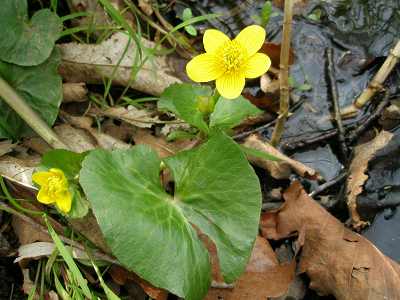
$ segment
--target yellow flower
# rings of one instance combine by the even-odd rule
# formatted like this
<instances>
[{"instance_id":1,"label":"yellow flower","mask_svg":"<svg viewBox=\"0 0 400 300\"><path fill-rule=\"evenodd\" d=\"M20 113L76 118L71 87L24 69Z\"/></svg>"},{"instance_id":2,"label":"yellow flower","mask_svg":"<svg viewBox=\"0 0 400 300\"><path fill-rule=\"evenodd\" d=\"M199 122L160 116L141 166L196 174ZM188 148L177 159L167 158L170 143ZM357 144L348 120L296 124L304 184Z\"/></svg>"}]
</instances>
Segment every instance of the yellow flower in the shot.
<instances>
[{"instance_id":1,"label":"yellow flower","mask_svg":"<svg viewBox=\"0 0 400 300\"><path fill-rule=\"evenodd\" d=\"M261 53L257 53L263 45L265 38L265 30L261 27L257 25L252 25L243 29L235 39L231 40L223 33L217 30L213 29L206 30L203 39L204 48L206 52L195 57L186 65L186 70L189 77L196 82L206 82L216 80L216 87L218 91L224 98L231 99L237 98L241 93L245 85L245 78L256 78L267 72L271 64L270 58L266 55Z\"/></svg>"},{"instance_id":2,"label":"yellow flower","mask_svg":"<svg viewBox=\"0 0 400 300\"><path fill-rule=\"evenodd\" d=\"M48 171L37 172L32 175L32 180L40 186L40 189L37 196L38 201L44 204L49 204L56 203L57 206L62 212L67 213L71 210L72 197L68 186L68 182L62 170L54 168L52 168Z\"/></svg>"}]
</instances>

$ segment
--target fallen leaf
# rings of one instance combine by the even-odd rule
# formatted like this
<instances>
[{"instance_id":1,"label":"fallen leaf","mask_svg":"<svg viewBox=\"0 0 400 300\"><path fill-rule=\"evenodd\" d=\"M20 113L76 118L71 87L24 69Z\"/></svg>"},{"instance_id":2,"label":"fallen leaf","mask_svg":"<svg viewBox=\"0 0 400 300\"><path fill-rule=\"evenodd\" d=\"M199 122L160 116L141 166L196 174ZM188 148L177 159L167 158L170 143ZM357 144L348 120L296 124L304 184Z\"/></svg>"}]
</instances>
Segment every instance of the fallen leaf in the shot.
<instances>
[{"instance_id":1,"label":"fallen leaf","mask_svg":"<svg viewBox=\"0 0 400 300\"><path fill-rule=\"evenodd\" d=\"M123 268L114 264L110 269L109 272L114 282L121 285L129 284L129 280L132 280L139 284L146 293L148 295L155 300L166 300L168 296L168 292L162 289L156 288L146 281L142 279L132 272L130 272Z\"/></svg>"},{"instance_id":2,"label":"fallen leaf","mask_svg":"<svg viewBox=\"0 0 400 300\"><path fill-rule=\"evenodd\" d=\"M274 68L279 69L280 65L281 44L278 44L269 42L265 42L260 50L260 52L267 54L270 57L272 65ZM294 53L292 49L290 47L289 52L289 65L292 65L294 62Z\"/></svg>"},{"instance_id":3,"label":"fallen leaf","mask_svg":"<svg viewBox=\"0 0 400 300\"><path fill-rule=\"evenodd\" d=\"M144 144L148 145L152 148L158 153L161 158L164 158L175 154L180 151L185 149L189 149L195 145L200 141L196 140L185 140L170 142L166 141L165 137L157 137L152 134L151 131L144 129L140 129L136 131L133 137L135 144L139 145Z\"/></svg>"},{"instance_id":4,"label":"fallen leaf","mask_svg":"<svg viewBox=\"0 0 400 300\"><path fill-rule=\"evenodd\" d=\"M175 73L171 66L175 63L170 56L156 56L149 60L141 67L134 80L132 80L132 69L137 65L136 58L137 51L135 42L129 38L128 34L121 32L117 32L107 40L98 45L92 44L71 43L58 45L62 55L62 61L59 71L63 78L68 82L104 83L104 78L112 78L114 84L130 87L145 93L159 96L169 84L182 82L181 80L171 74ZM154 48L155 44L151 42L142 40L145 47ZM130 42L126 52L125 50L129 40Z\"/></svg>"},{"instance_id":5,"label":"fallen leaf","mask_svg":"<svg viewBox=\"0 0 400 300\"><path fill-rule=\"evenodd\" d=\"M147 16L151 16L153 13L153 9L152 5L151 0L139 0L138 3L138 4L140 8Z\"/></svg>"},{"instance_id":6,"label":"fallen leaf","mask_svg":"<svg viewBox=\"0 0 400 300\"><path fill-rule=\"evenodd\" d=\"M0 141L0 157L12 151L16 145L17 144L13 144L10 140L3 140L5 141Z\"/></svg>"},{"instance_id":7,"label":"fallen leaf","mask_svg":"<svg viewBox=\"0 0 400 300\"><path fill-rule=\"evenodd\" d=\"M258 135L252 135L244 140L243 146L250 148L270 154L280 159L280 161L272 161L256 157L249 157L249 160L258 166L267 170L270 172L271 176L277 179L285 179L289 178L292 170L301 176L306 178L313 179L321 179L321 176L313 169L299 162L288 157L266 142L263 142Z\"/></svg>"},{"instance_id":8,"label":"fallen leaf","mask_svg":"<svg viewBox=\"0 0 400 300\"><path fill-rule=\"evenodd\" d=\"M63 86L63 101L64 103L75 102L84 102L88 100L87 93L88 95L88 91L86 87L86 84L81 82L82 83L64 83Z\"/></svg>"},{"instance_id":9,"label":"fallen leaf","mask_svg":"<svg viewBox=\"0 0 400 300\"><path fill-rule=\"evenodd\" d=\"M283 295L287 290L294 277L295 269L295 262L280 265L273 250L267 241L261 237L257 237L251 256L245 271L239 279L234 284L233 288L211 288L206 296L205 300L216 300L220 299L229 300L240 300L244 299L259 300L264 300L270 297L277 297ZM213 276L219 283L221 278L218 274L218 270L214 270L218 264L214 264L217 261L215 248L211 253L213 265Z\"/></svg>"},{"instance_id":10,"label":"fallen leaf","mask_svg":"<svg viewBox=\"0 0 400 300\"><path fill-rule=\"evenodd\" d=\"M129 105L127 108L119 106L117 107L111 107L105 110L95 110L96 115L102 115L121 120L138 127L143 128L148 128L152 127L155 123L164 123L159 120L158 116L155 116L154 112L149 111L144 109L139 109L132 105Z\"/></svg>"},{"instance_id":11,"label":"fallen leaf","mask_svg":"<svg viewBox=\"0 0 400 300\"><path fill-rule=\"evenodd\" d=\"M97 145L94 138L86 131L82 129L76 128L68 124L63 124L55 127L54 126L54 130L59 137L63 142L69 146L70 150L80 153L91 150L95 149Z\"/></svg>"},{"instance_id":12,"label":"fallen leaf","mask_svg":"<svg viewBox=\"0 0 400 300\"><path fill-rule=\"evenodd\" d=\"M357 196L362 193L364 184L369 177L365 173L368 167L368 162L372 159L376 152L385 146L392 139L393 135L392 133L385 131L381 131L374 139L367 143L357 146L354 151L354 157L349 168L349 176L347 180L347 204L349 211L353 228L359 230L366 226L368 223L361 220L361 218L357 211Z\"/></svg>"},{"instance_id":13,"label":"fallen leaf","mask_svg":"<svg viewBox=\"0 0 400 300\"><path fill-rule=\"evenodd\" d=\"M268 230L264 230L265 238L278 239L285 238L297 232L299 237L297 241L297 254L301 248L298 270L301 273L306 273L310 279L310 288L314 289L319 295L332 295L338 300L363 300L368 299L381 300L388 299L393 300L400 299L400 266L395 262L383 254L370 242L360 235L346 228L341 222L331 215L308 195L299 182L295 181L284 194L285 203L278 213L268 213L263 217L275 219L275 227L270 226Z\"/></svg>"},{"instance_id":14,"label":"fallen leaf","mask_svg":"<svg viewBox=\"0 0 400 300\"><path fill-rule=\"evenodd\" d=\"M50 242L51 238L48 234L38 230L30 224L26 222L22 219L15 216L13 216L12 221L12 225L15 233L18 238L20 244L22 245L29 244L40 241L43 242Z\"/></svg>"}]
</instances>

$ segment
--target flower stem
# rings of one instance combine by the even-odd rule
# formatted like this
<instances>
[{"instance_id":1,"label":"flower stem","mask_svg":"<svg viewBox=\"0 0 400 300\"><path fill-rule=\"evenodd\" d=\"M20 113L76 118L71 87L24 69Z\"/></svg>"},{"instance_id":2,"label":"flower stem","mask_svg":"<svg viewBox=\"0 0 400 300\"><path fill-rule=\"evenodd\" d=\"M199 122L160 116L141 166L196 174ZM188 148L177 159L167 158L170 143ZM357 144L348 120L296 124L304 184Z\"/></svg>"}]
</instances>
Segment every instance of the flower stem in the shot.
<instances>
[{"instance_id":1,"label":"flower stem","mask_svg":"<svg viewBox=\"0 0 400 300\"><path fill-rule=\"evenodd\" d=\"M276 125L273 132L271 140L271 145L276 146L279 142L284 130L284 126L288 115L289 107L289 85L288 81L289 73L289 61L290 45L292 20L293 4L293 0L286 0L285 3L284 12L283 33L281 46L280 61L280 73L279 77L280 81L280 107L279 114Z\"/></svg>"}]
</instances>

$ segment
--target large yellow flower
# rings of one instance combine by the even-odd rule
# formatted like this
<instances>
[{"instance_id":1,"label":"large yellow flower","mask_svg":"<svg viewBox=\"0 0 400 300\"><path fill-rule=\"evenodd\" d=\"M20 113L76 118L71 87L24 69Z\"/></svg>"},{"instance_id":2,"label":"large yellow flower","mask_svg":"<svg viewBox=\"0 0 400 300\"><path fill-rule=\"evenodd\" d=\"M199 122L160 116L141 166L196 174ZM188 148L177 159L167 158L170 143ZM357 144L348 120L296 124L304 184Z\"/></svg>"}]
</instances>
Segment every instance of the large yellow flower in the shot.
<instances>
[{"instance_id":1,"label":"large yellow flower","mask_svg":"<svg viewBox=\"0 0 400 300\"><path fill-rule=\"evenodd\" d=\"M266 55L261 53L257 53L263 45L265 38L265 30L261 27L257 25L252 25L243 29L233 41L223 33L217 30L213 29L206 30L203 39L204 48L206 52L195 57L186 65L186 70L189 77L196 82L206 82L216 80L216 87L218 91L224 98L231 99L237 98L241 93L245 85L245 78L256 78L267 72L271 64L270 58Z\"/></svg>"},{"instance_id":2,"label":"large yellow flower","mask_svg":"<svg viewBox=\"0 0 400 300\"><path fill-rule=\"evenodd\" d=\"M55 203L56 205L62 212L67 213L71 210L72 197L68 186L68 182L62 170L54 168L52 168L48 171L37 172L32 175L32 180L40 186L40 189L37 196L38 201L44 204L50 204Z\"/></svg>"}]
</instances>

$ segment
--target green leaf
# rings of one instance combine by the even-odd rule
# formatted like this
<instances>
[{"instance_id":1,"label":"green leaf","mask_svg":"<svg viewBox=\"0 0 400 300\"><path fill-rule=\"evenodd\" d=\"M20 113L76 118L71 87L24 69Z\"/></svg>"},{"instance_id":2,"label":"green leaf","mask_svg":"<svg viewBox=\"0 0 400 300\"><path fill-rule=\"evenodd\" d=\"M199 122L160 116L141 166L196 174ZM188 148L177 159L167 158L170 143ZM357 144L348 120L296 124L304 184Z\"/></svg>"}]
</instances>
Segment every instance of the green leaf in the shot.
<instances>
[{"instance_id":1,"label":"green leaf","mask_svg":"<svg viewBox=\"0 0 400 300\"><path fill-rule=\"evenodd\" d=\"M192 18L193 16L192 12L190 8L185 8L183 11L182 16L182 20L186 21Z\"/></svg>"},{"instance_id":2,"label":"green leaf","mask_svg":"<svg viewBox=\"0 0 400 300\"><path fill-rule=\"evenodd\" d=\"M184 27L186 32L191 35L193 36L197 36L197 31L195 27L191 25L187 26Z\"/></svg>"},{"instance_id":3,"label":"green leaf","mask_svg":"<svg viewBox=\"0 0 400 300\"><path fill-rule=\"evenodd\" d=\"M64 260L68 267L71 271L74 278L79 285L83 292L85 296L89 299L94 299L90 290L87 284L87 280L83 278L83 277L70 252L65 246L46 218L45 221L48 228L48 231L55 244L57 249Z\"/></svg>"},{"instance_id":4,"label":"green leaf","mask_svg":"<svg viewBox=\"0 0 400 300\"><path fill-rule=\"evenodd\" d=\"M271 1L266 1L262 8L261 13L261 25L264 27L268 24L271 16L272 10L272 5Z\"/></svg>"},{"instance_id":5,"label":"green leaf","mask_svg":"<svg viewBox=\"0 0 400 300\"><path fill-rule=\"evenodd\" d=\"M55 49L49 59L40 65L32 67L22 67L0 61L0 76L4 78L24 99L50 126L53 124L58 114L59 107L62 99L62 82L61 77L57 71L60 60L60 56L59 51ZM30 128L25 123L9 106L0 99L0 138L7 138L15 140L31 132Z\"/></svg>"},{"instance_id":6,"label":"green leaf","mask_svg":"<svg viewBox=\"0 0 400 300\"><path fill-rule=\"evenodd\" d=\"M70 151L62 149L56 149L48 152L43 155L39 168L41 170L47 170L51 168L56 168L61 169L64 173L68 180L76 180L76 178L79 173L81 168L81 164L83 160L87 154L87 152L83 153L77 153Z\"/></svg>"},{"instance_id":7,"label":"green leaf","mask_svg":"<svg viewBox=\"0 0 400 300\"><path fill-rule=\"evenodd\" d=\"M226 129L232 128L238 125L246 118L250 116L254 116L263 112L255 106L246 99L241 96L236 99L232 100L225 99L221 96L216 105L214 111L210 117L210 127Z\"/></svg>"},{"instance_id":8,"label":"green leaf","mask_svg":"<svg viewBox=\"0 0 400 300\"><path fill-rule=\"evenodd\" d=\"M173 293L188 300L203 300L211 281L211 271L209 255L192 224L211 238L216 245L222 272L227 282L232 282L243 272L251 251L258 229L258 223L261 206L261 193L257 177L237 144L224 134L217 133L206 143L194 150L186 151L166 160L165 164L172 170L176 184L176 189L173 196L165 192L159 177L161 161L153 150L146 146L136 146L128 150L117 150L110 152L103 150L92 151L84 160L80 176L80 182L90 202L104 236L113 253L122 264L156 286L167 289Z\"/></svg>"},{"instance_id":9,"label":"green leaf","mask_svg":"<svg viewBox=\"0 0 400 300\"><path fill-rule=\"evenodd\" d=\"M164 90L158 102L158 109L162 111L169 111L175 113L179 117L188 123L204 132L208 132L208 127L203 118L203 114L199 111L197 99L198 96L210 96L212 92L210 87L195 85L186 83L182 84L173 84Z\"/></svg>"},{"instance_id":10,"label":"green leaf","mask_svg":"<svg viewBox=\"0 0 400 300\"><path fill-rule=\"evenodd\" d=\"M247 146L240 145L241 148L243 152L247 155L256 157L268 160L275 161L281 161L281 159L271 154L251 148L245 147Z\"/></svg>"},{"instance_id":11,"label":"green leaf","mask_svg":"<svg viewBox=\"0 0 400 300\"><path fill-rule=\"evenodd\" d=\"M85 216L88 212L89 208L89 204L87 200L82 196L81 191L77 182L77 177L79 174L81 168L81 164L87 153L77 153L66 150L60 149L56 149L48 152L43 155L41 162L37 169L41 171L46 171L52 168L57 168L62 170L68 180L69 184L69 190L72 195L72 203L71 210L68 214L68 217L73 218L81 218Z\"/></svg>"},{"instance_id":12,"label":"green leaf","mask_svg":"<svg viewBox=\"0 0 400 300\"><path fill-rule=\"evenodd\" d=\"M2 31L0 41L0 60L23 66L32 66L41 64L50 56L56 41L59 37L62 30L62 23L59 17L48 9L43 9L36 12L29 21L27 2L26 0L3 0L1 4L0 15L0 27Z\"/></svg>"}]
</instances>

